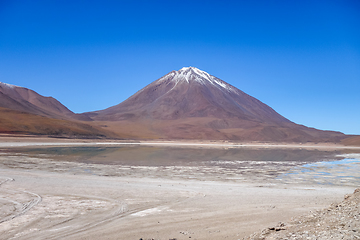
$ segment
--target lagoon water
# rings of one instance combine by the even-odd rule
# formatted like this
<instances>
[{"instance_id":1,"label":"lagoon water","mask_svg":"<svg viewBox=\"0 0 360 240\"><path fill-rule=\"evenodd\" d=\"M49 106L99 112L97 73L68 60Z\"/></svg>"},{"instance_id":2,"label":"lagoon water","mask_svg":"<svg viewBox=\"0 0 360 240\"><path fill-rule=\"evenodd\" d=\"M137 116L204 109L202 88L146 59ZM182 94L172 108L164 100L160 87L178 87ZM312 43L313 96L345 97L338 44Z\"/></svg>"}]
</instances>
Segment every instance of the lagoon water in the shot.
<instances>
[{"instance_id":1,"label":"lagoon water","mask_svg":"<svg viewBox=\"0 0 360 240\"><path fill-rule=\"evenodd\" d=\"M219 181L246 182L255 183L260 185L283 184L308 184L358 187L360 183L360 153L342 150L334 151L328 151L297 149L272 149L232 148L226 149L210 148L158 147L132 145L121 147L54 147L3 149L0 153L0 168L16 168L55 172L63 172L75 174L87 174L103 176L119 176L179 179L189 179Z\"/></svg>"}]
</instances>

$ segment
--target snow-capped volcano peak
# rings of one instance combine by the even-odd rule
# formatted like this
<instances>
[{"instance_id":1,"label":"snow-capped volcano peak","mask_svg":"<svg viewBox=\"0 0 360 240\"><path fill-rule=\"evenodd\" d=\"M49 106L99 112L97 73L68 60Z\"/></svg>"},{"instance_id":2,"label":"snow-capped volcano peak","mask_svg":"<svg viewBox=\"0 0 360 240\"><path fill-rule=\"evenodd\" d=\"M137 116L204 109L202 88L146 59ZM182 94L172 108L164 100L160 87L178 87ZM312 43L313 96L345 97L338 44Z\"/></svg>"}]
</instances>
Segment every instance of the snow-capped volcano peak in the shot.
<instances>
[{"instance_id":1,"label":"snow-capped volcano peak","mask_svg":"<svg viewBox=\"0 0 360 240\"><path fill-rule=\"evenodd\" d=\"M209 84L213 85L222 90L225 90L235 92L236 90L235 88L223 81L211 75L206 72L199 69L195 67L189 66L191 67L184 67L177 71L174 71L170 73L172 76L172 81L174 81L177 83L184 81L188 83L192 82L196 82L201 84L204 85Z\"/></svg>"},{"instance_id":2,"label":"snow-capped volcano peak","mask_svg":"<svg viewBox=\"0 0 360 240\"><path fill-rule=\"evenodd\" d=\"M199 69L195 67L191 67L192 66L188 67L184 67L178 71L179 74L189 76L192 74L195 74L207 80L211 81L211 76L206 72ZM190 79L186 78L187 81L190 81L188 80Z\"/></svg>"}]
</instances>

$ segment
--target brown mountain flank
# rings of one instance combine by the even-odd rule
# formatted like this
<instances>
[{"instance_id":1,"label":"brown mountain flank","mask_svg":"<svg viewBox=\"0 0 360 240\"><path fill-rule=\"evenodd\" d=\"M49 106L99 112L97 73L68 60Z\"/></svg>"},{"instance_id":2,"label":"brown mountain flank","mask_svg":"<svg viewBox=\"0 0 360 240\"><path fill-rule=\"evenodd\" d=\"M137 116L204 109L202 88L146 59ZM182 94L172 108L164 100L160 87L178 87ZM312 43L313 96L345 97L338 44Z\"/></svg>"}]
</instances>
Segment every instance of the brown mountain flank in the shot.
<instances>
[{"instance_id":1,"label":"brown mountain flank","mask_svg":"<svg viewBox=\"0 0 360 240\"><path fill-rule=\"evenodd\" d=\"M50 118L38 115L18 111L0 107L0 133L17 134L45 135L56 136L70 137L79 138L99 138L99 137L103 138L109 136L116 136L115 134L111 133L84 123L71 121L67 120L57 119Z\"/></svg>"},{"instance_id":2,"label":"brown mountain flank","mask_svg":"<svg viewBox=\"0 0 360 240\"><path fill-rule=\"evenodd\" d=\"M349 137L348 137L342 140L341 143L345 145L360 146L360 136L351 136Z\"/></svg>"}]
</instances>

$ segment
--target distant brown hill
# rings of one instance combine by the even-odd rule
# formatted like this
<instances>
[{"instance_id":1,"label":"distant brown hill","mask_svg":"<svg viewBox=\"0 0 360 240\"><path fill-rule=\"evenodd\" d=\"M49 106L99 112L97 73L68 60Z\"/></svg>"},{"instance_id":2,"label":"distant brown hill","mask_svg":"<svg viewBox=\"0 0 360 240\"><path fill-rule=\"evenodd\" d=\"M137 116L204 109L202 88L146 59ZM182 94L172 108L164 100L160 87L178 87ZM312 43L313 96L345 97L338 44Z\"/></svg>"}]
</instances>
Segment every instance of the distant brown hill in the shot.
<instances>
[{"instance_id":1,"label":"distant brown hill","mask_svg":"<svg viewBox=\"0 0 360 240\"><path fill-rule=\"evenodd\" d=\"M76 114L71 111L54 98L50 97L45 97L32 90L0 82L0 133L48 135L56 136L73 137L117 137L117 135L103 129L89 125L88 122L82 122L79 120L85 120L90 121L92 120L84 115Z\"/></svg>"},{"instance_id":2,"label":"distant brown hill","mask_svg":"<svg viewBox=\"0 0 360 240\"><path fill-rule=\"evenodd\" d=\"M0 82L0 107L8 108L14 110L53 118L62 119L90 120L91 120L84 115L76 114L71 111L57 100L51 97L45 97L39 94L34 91L29 89L8 84Z\"/></svg>"},{"instance_id":3,"label":"distant brown hill","mask_svg":"<svg viewBox=\"0 0 360 240\"><path fill-rule=\"evenodd\" d=\"M323 131L296 124L285 118L265 104L224 81L194 67L188 67L171 72L150 84L120 104L101 111L89 112L84 114L100 124L105 125L115 132L125 134L134 138L198 139L214 139L250 141L290 141L295 142L318 141L325 141L338 142L347 136L339 132Z\"/></svg>"}]
</instances>

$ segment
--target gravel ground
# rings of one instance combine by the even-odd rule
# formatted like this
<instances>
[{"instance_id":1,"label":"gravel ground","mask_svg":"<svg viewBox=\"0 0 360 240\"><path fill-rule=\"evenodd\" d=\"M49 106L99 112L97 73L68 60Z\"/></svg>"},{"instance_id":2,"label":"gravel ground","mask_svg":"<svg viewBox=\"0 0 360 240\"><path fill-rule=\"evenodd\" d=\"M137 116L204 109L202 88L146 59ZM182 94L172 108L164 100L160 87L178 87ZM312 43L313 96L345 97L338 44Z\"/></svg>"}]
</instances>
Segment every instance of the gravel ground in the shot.
<instances>
[{"instance_id":1,"label":"gravel ground","mask_svg":"<svg viewBox=\"0 0 360 240\"><path fill-rule=\"evenodd\" d=\"M305 239L316 240L339 239L353 240L360 239L360 188L357 188L354 193L350 195L346 195L343 202L336 204L332 204L329 208L314 212L310 212L310 214L294 218L288 223L279 223L277 226L264 229L260 232L252 234L250 237L243 239L259 240L282 239L296 240Z\"/></svg>"}]
</instances>

